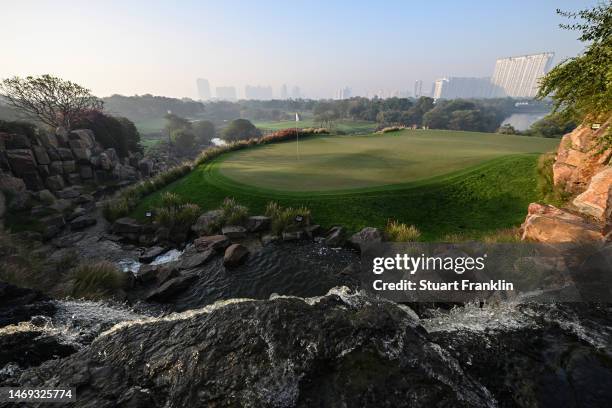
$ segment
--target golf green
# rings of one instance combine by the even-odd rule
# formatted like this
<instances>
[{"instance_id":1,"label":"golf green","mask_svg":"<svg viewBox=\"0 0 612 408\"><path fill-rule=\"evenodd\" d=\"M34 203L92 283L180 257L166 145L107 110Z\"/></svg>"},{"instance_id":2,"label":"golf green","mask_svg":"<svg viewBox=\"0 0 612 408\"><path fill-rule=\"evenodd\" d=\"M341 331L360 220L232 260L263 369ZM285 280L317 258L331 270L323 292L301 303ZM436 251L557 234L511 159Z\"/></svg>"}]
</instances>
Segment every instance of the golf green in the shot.
<instances>
[{"instance_id":1,"label":"golf green","mask_svg":"<svg viewBox=\"0 0 612 408\"><path fill-rule=\"evenodd\" d=\"M301 141L272 144L240 151L224 157L217 169L220 175L238 183L271 190L296 192L313 191L327 192L367 188L418 181L458 171L501 156L526 153L539 153L551 150L558 144L558 140L485 133L429 130L407 130L382 134L312 137Z\"/></svg>"}]
</instances>

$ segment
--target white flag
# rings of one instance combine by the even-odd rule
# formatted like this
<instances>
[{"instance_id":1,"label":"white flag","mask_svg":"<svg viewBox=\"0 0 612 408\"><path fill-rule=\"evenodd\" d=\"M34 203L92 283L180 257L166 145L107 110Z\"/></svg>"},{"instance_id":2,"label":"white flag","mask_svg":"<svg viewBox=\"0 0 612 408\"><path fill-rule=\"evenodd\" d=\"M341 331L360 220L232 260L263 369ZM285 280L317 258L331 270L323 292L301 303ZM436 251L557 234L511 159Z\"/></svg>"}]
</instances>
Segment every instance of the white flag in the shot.
<instances>
[{"instance_id":1,"label":"white flag","mask_svg":"<svg viewBox=\"0 0 612 408\"><path fill-rule=\"evenodd\" d=\"M298 122L300 121L300 118L298 113L296 111L295 117L295 121Z\"/></svg>"}]
</instances>

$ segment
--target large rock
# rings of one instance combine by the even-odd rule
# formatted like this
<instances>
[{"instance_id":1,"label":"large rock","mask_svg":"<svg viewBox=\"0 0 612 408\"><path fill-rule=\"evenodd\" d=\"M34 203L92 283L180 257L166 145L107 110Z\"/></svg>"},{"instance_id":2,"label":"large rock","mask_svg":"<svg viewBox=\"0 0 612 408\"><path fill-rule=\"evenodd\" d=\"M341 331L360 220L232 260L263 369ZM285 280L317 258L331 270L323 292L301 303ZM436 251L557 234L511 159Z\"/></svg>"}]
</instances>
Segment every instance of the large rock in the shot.
<instances>
[{"instance_id":1,"label":"large rock","mask_svg":"<svg viewBox=\"0 0 612 408\"><path fill-rule=\"evenodd\" d=\"M369 245L382 242L383 238L383 233L379 229L371 227L365 227L360 231L352 235L349 242L353 247L362 251Z\"/></svg>"},{"instance_id":2,"label":"large rock","mask_svg":"<svg viewBox=\"0 0 612 408\"><path fill-rule=\"evenodd\" d=\"M35 191L39 191L45 188L43 181L39 174L38 170L32 170L34 171L29 171L21 175L21 177L29 190Z\"/></svg>"},{"instance_id":3,"label":"large rock","mask_svg":"<svg viewBox=\"0 0 612 408\"><path fill-rule=\"evenodd\" d=\"M581 217L549 205L544 205L533 203L529 205L528 214L525 221L521 226L522 236L522 240L532 241L546 243L573 243L578 244L604 240L600 228L587 222Z\"/></svg>"},{"instance_id":4,"label":"large rock","mask_svg":"<svg viewBox=\"0 0 612 408\"><path fill-rule=\"evenodd\" d=\"M247 248L240 244L233 244L228 247L225 251L223 262L226 267L234 267L242 264L245 260L249 253Z\"/></svg>"},{"instance_id":5,"label":"large rock","mask_svg":"<svg viewBox=\"0 0 612 408\"><path fill-rule=\"evenodd\" d=\"M213 234L219 230L222 217L222 211L218 210L213 210L205 213L200 216L196 222L191 228L196 234L201 235L209 235Z\"/></svg>"},{"instance_id":6,"label":"large rock","mask_svg":"<svg viewBox=\"0 0 612 408\"><path fill-rule=\"evenodd\" d=\"M143 263L149 263L159 256L168 251L168 248L165 247L155 246L145 250L139 258L139 261Z\"/></svg>"},{"instance_id":7,"label":"large rock","mask_svg":"<svg viewBox=\"0 0 612 408\"><path fill-rule=\"evenodd\" d=\"M22 179L13 176L9 174L3 173L0 172L0 191L7 193L12 196L17 195L26 191L26 186Z\"/></svg>"},{"instance_id":8,"label":"large rock","mask_svg":"<svg viewBox=\"0 0 612 408\"><path fill-rule=\"evenodd\" d=\"M1 190L0 192L0 218L1 220L4 216L6 212L6 199L4 194ZM0 225L0 228L2 228L2 225ZM1 221L0 224L2 224Z\"/></svg>"},{"instance_id":9,"label":"large rock","mask_svg":"<svg viewBox=\"0 0 612 408\"><path fill-rule=\"evenodd\" d=\"M269 230L271 222L271 218L266 216L251 216L247 218L246 227L249 232L260 232Z\"/></svg>"},{"instance_id":10,"label":"large rock","mask_svg":"<svg viewBox=\"0 0 612 408\"><path fill-rule=\"evenodd\" d=\"M22 387L51 388L60 384L78 386L78 402L80 406L182 407L248 406L253 407L474 407L490 407L495 400L486 388L464 372L455 357L432 341L411 310L406 307L372 298L335 292L321 298L304 299L289 297L258 301L230 301L210 307L144 322L138 321L117 326L74 355L48 362L21 375L18 385ZM181 289L190 285L180 280L176 285Z\"/></svg>"},{"instance_id":11,"label":"large rock","mask_svg":"<svg viewBox=\"0 0 612 408\"><path fill-rule=\"evenodd\" d=\"M33 146L32 149L34 153L37 163L41 165L48 165L52 162L51 161L48 154L46 149L42 146Z\"/></svg>"},{"instance_id":12,"label":"large rock","mask_svg":"<svg viewBox=\"0 0 612 408\"><path fill-rule=\"evenodd\" d=\"M612 185L612 167L607 167L598 173L591 179L587 188L584 192L577 196L573 201L574 206L576 206L578 210L584 213L603 221L606 210L609 197L609 190Z\"/></svg>"},{"instance_id":13,"label":"large rock","mask_svg":"<svg viewBox=\"0 0 612 408\"><path fill-rule=\"evenodd\" d=\"M0 281L0 328L6 326L29 320L32 316L41 315L50 316L56 311L55 307L48 297L37 291L19 287Z\"/></svg>"},{"instance_id":14,"label":"large rock","mask_svg":"<svg viewBox=\"0 0 612 408\"><path fill-rule=\"evenodd\" d=\"M240 226L224 226L222 229L222 234L229 238L231 240L239 239L247 237L246 236L247 231L244 227Z\"/></svg>"},{"instance_id":15,"label":"large rock","mask_svg":"<svg viewBox=\"0 0 612 408\"><path fill-rule=\"evenodd\" d=\"M31 140L27 136L19 134L10 134L8 138L5 142L6 149L29 149L32 145Z\"/></svg>"},{"instance_id":16,"label":"large rock","mask_svg":"<svg viewBox=\"0 0 612 408\"><path fill-rule=\"evenodd\" d=\"M97 222L96 218L86 215L80 215L75 218L70 222L70 226L71 230L80 230L95 225Z\"/></svg>"},{"instance_id":17,"label":"large rock","mask_svg":"<svg viewBox=\"0 0 612 408\"><path fill-rule=\"evenodd\" d=\"M80 142L78 147L82 147L90 149L95 146L95 137L93 131L89 129L78 129L72 131L68 134L69 143L73 143L76 141Z\"/></svg>"},{"instance_id":18,"label":"large rock","mask_svg":"<svg viewBox=\"0 0 612 408\"><path fill-rule=\"evenodd\" d=\"M63 173L66 174L74 173L76 170L76 162L73 160L62 161L63 171Z\"/></svg>"},{"instance_id":19,"label":"large rock","mask_svg":"<svg viewBox=\"0 0 612 408\"><path fill-rule=\"evenodd\" d=\"M199 251L206 251L211 249L216 251L220 251L224 250L231 244L230 240L227 236L223 235L214 235L212 236L205 236L195 239L194 244L195 248Z\"/></svg>"},{"instance_id":20,"label":"large rock","mask_svg":"<svg viewBox=\"0 0 612 408\"><path fill-rule=\"evenodd\" d=\"M63 170L63 165L61 161L52 161L49 166L49 169L50 175L62 175L64 171Z\"/></svg>"},{"instance_id":21,"label":"large rock","mask_svg":"<svg viewBox=\"0 0 612 408\"><path fill-rule=\"evenodd\" d=\"M54 237L59 234L59 233L65 224L65 220L62 214L55 214L44 217L39 220L43 228L43 236L46 240Z\"/></svg>"},{"instance_id":22,"label":"large rock","mask_svg":"<svg viewBox=\"0 0 612 408\"><path fill-rule=\"evenodd\" d=\"M338 226L331 228L325 240L326 245L333 247L340 247L346 245L346 230L342 226Z\"/></svg>"},{"instance_id":23,"label":"large rock","mask_svg":"<svg viewBox=\"0 0 612 408\"><path fill-rule=\"evenodd\" d=\"M168 280L159 287L151 291L145 300L163 303L169 301L177 294L187 289L196 278L197 280L197 275L193 274L183 275Z\"/></svg>"},{"instance_id":24,"label":"large rock","mask_svg":"<svg viewBox=\"0 0 612 408\"><path fill-rule=\"evenodd\" d=\"M112 232L119 235L126 234L139 234L142 230L142 226L139 222L132 218L125 217L117 220L113 223L112 228Z\"/></svg>"},{"instance_id":25,"label":"large rock","mask_svg":"<svg viewBox=\"0 0 612 408\"><path fill-rule=\"evenodd\" d=\"M65 186L63 178L61 175L55 175L48 177L46 180L46 185L50 190L54 191L58 191L64 189Z\"/></svg>"},{"instance_id":26,"label":"large rock","mask_svg":"<svg viewBox=\"0 0 612 408\"><path fill-rule=\"evenodd\" d=\"M7 150L6 153L8 161L15 176L19 177L23 177L27 173L37 172L37 164L31 149L15 149L13 150Z\"/></svg>"},{"instance_id":27,"label":"large rock","mask_svg":"<svg viewBox=\"0 0 612 408\"><path fill-rule=\"evenodd\" d=\"M195 250L185 251L178 260L176 264L177 269L182 270L187 270L195 268L200 266L208 262L215 254L214 250L210 249L209 250L201 252Z\"/></svg>"},{"instance_id":28,"label":"large rock","mask_svg":"<svg viewBox=\"0 0 612 408\"><path fill-rule=\"evenodd\" d=\"M555 162L553 166L553 176L554 184L565 191L574 194L583 192L587 187L592 177L603 169L608 165L612 153L612 149L600 152L599 140L604 136L610 126L610 121L606 121L598 130L593 130L589 127L585 126L580 126L573 131L563 136L558 148Z\"/></svg>"},{"instance_id":29,"label":"large rock","mask_svg":"<svg viewBox=\"0 0 612 408\"><path fill-rule=\"evenodd\" d=\"M71 149L67 148L58 148L57 151L61 160L64 161L72 161L74 158Z\"/></svg>"}]
</instances>

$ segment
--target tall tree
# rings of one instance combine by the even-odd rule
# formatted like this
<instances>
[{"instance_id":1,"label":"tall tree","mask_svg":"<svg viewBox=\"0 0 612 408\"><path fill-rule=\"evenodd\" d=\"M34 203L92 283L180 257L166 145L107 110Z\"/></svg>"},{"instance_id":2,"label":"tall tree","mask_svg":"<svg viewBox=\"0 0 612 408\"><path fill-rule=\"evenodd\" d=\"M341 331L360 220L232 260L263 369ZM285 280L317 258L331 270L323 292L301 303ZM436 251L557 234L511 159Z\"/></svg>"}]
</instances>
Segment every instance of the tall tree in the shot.
<instances>
[{"instance_id":1,"label":"tall tree","mask_svg":"<svg viewBox=\"0 0 612 408\"><path fill-rule=\"evenodd\" d=\"M69 131L75 122L85 114L92 111L101 111L103 106L102 101L91 94L89 90L75 83L50 75L43 75L38 77L29 76L25 78L14 77L3 80L0 84L0 91L9 105L24 113L32 118L52 127L63 127Z\"/></svg>"}]
</instances>

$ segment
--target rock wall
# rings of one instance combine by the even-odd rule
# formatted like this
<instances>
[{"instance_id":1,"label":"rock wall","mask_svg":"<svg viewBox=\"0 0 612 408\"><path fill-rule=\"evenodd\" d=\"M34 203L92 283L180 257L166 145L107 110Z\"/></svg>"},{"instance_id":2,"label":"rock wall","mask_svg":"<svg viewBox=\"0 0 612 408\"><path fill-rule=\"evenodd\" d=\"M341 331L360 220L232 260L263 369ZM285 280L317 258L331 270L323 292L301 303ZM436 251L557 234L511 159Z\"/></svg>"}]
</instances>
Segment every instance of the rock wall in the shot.
<instances>
[{"instance_id":1,"label":"rock wall","mask_svg":"<svg viewBox=\"0 0 612 408\"><path fill-rule=\"evenodd\" d=\"M555 186L561 190L574 196L565 209L560 209L553 206L534 203L530 204L527 217L521 227L523 240L542 242L562 242L571 243L601 241L610 241L612 226L612 149L602 150L598 142L612 125L609 119L600 129L595 130L582 126L567 134L561 140L553 167L553 178Z\"/></svg>"}]
</instances>

